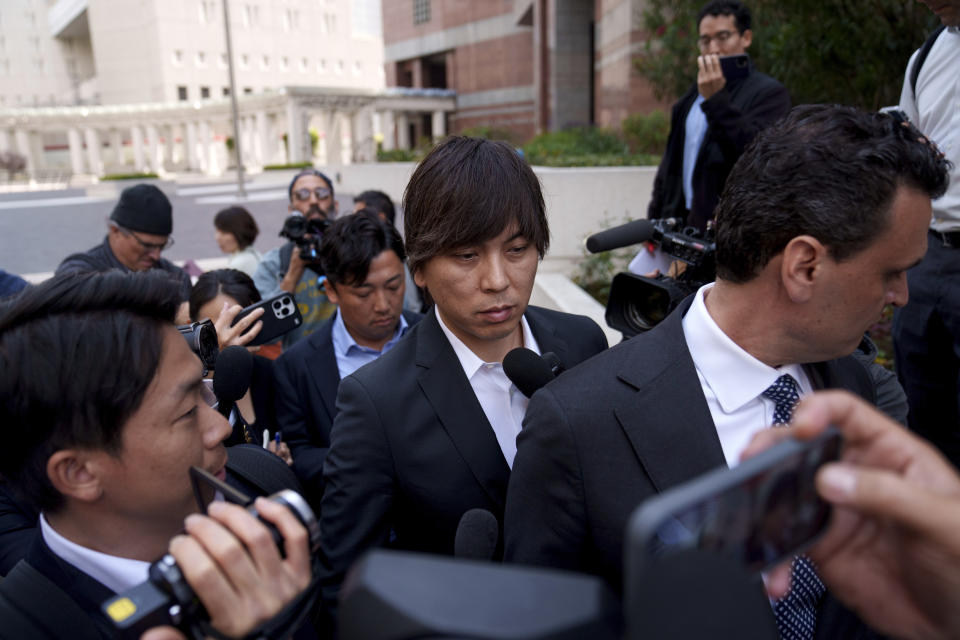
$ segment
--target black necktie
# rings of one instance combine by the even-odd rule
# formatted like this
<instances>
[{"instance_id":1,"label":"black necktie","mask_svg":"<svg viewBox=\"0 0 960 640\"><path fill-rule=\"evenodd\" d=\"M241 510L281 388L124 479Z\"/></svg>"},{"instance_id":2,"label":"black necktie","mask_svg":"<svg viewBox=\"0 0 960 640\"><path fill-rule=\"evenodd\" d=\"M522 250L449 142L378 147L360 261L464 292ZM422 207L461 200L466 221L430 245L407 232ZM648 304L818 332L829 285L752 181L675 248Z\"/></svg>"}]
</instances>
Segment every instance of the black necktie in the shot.
<instances>
[{"instance_id":1,"label":"black necktie","mask_svg":"<svg viewBox=\"0 0 960 640\"><path fill-rule=\"evenodd\" d=\"M811 640L815 635L818 605L825 591L825 587L817 574L813 564L806 556L796 556L793 561L791 568L792 579L789 593L774 604L774 612L780 635L783 640ZM774 426L782 426L788 424L794 408L799 400L799 389L796 381L790 374L783 374L761 395L774 401Z\"/></svg>"}]
</instances>

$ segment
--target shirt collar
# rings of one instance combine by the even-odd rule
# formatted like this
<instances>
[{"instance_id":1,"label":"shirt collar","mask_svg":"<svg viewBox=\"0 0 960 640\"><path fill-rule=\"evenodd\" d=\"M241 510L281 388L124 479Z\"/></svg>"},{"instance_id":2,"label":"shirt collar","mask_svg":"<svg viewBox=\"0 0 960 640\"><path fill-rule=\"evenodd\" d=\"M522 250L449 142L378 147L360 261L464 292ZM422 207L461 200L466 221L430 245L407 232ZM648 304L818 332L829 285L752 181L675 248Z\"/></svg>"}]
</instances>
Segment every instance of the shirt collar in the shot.
<instances>
[{"instance_id":1,"label":"shirt collar","mask_svg":"<svg viewBox=\"0 0 960 640\"><path fill-rule=\"evenodd\" d=\"M704 300L705 294L713 287L711 282L699 289L691 306L683 319L683 332L693 361L705 384L711 388L724 412L731 413L758 397L783 374L789 374L799 381L805 380L801 365L791 364L773 368L755 358L739 346L722 331L708 311Z\"/></svg>"},{"instance_id":2,"label":"shirt collar","mask_svg":"<svg viewBox=\"0 0 960 640\"><path fill-rule=\"evenodd\" d=\"M436 316L441 329L450 343L469 380L485 363L450 330L442 319L439 309L435 307ZM540 355L540 349L524 314L521 318L521 324L523 335L523 346Z\"/></svg>"},{"instance_id":3,"label":"shirt collar","mask_svg":"<svg viewBox=\"0 0 960 640\"><path fill-rule=\"evenodd\" d=\"M84 547L69 540L54 530L42 513L39 518L42 539L54 554L118 594L147 580L150 562L113 556Z\"/></svg>"},{"instance_id":4,"label":"shirt collar","mask_svg":"<svg viewBox=\"0 0 960 640\"><path fill-rule=\"evenodd\" d=\"M354 350L366 353L374 353L378 354L387 352L396 341L404 335L409 327L408 323L402 313L400 314L399 321L393 335L389 341L379 350L372 349L358 344L346 328L338 307L335 313L334 324L332 330L332 341L336 353L342 355L346 355Z\"/></svg>"}]
</instances>

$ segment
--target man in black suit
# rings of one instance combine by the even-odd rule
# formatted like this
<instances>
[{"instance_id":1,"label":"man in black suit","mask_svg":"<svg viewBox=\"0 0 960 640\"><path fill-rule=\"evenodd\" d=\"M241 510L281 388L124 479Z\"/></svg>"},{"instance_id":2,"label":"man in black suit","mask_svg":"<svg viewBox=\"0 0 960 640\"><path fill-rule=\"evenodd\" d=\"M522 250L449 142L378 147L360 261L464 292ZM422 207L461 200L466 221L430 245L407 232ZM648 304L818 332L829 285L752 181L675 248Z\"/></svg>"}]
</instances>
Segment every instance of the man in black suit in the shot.
<instances>
[{"instance_id":1,"label":"man in black suit","mask_svg":"<svg viewBox=\"0 0 960 640\"><path fill-rule=\"evenodd\" d=\"M786 119L762 132L731 173L717 216L717 282L703 286L651 332L641 334L550 383L532 398L521 435L506 506L506 560L579 570L603 576L615 589L622 589L624 531L630 514L644 499L722 465L736 465L753 432L788 419L796 395L820 388L847 388L873 401L875 388L864 364L850 355L886 304L901 305L907 301L906 270L920 260L925 250L931 198L943 192L948 180L942 156L914 129L885 114L867 114L848 107L810 106L795 108Z\"/></svg>"},{"instance_id":2,"label":"man in black suit","mask_svg":"<svg viewBox=\"0 0 960 640\"><path fill-rule=\"evenodd\" d=\"M198 466L224 479L227 456L223 443L231 427L213 406L214 398L202 380L202 365L172 323L180 303L179 285L162 272L130 273L112 272L61 275L25 291L0 309L0 475L25 503L40 508L39 531L25 557L0 584L0 637L15 629L18 637L114 638L118 634L100 610L102 600L147 580L149 564L169 550L208 611L215 629L232 636L242 636L277 613L309 583L311 570L306 530L287 509L261 499L256 504L260 514L282 531L287 557L281 558L268 530L239 506L211 503L208 516L199 516L189 476L190 466ZM39 590L45 595L24 602L21 595Z\"/></svg>"},{"instance_id":3,"label":"man in black suit","mask_svg":"<svg viewBox=\"0 0 960 640\"><path fill-rule=\"evenodd\" d=\"M294 470L301 480L314 507L318 509L323 490L322 476L324 461L330 446L330 432L337 410L335 403L340 380L393 348L408 329L419 321L421 315L402 311L405 287L403 242L395 228L370 211L362 211L337 219L325 232L319 253L325 278L324 287L328 298L338 306L337 313L315 332L289 349L275 362L274 371L277 424L291 450Z\"/></svg>"},{"instance_id":4,"label":"man in black suit","mask_svg":"<svg viewBox=\"0 0 960 640\"><path fill-rule=\"evenodd\" d=\"M504 374L501 362L506 353L517 347L555 353L568 369L606 348L606 339L598 326L587 318L528 306L539 260L547 250L549 233L539 181L527 163L508 144L453 136L436 147L418 166L407 187L404 199L406 247L415 281L428 292L436 307L389 353L341 381L330 449L324 468L325 488L321 512L321 535L329 572L325 578L325 598L332 607L345 571L366 549L381 546L451 555L460 516L472 508L487 509L501 522L506 488L526 400Z\"/></svg>"},{"instance_id":5,"label":"man in black suit","mask_svg":"<svg viewBox=\"0 0 960 640\"><path fill-rule=\"evenodd\" d=\"M700 10L697 21L699 51L697 83L672 107L671 126L666 149L655 179L652 197L648 210L648 218L680 217L689 225L703 230L712 218L727 177L736 161L759 131L785 115L790 109L789 93L779 82L748 65L747 75L727 80L720 66L720 57L745 54L752 41L751 16L748 8L736 0L714 0Z\"/></svg>"}]
</instances>

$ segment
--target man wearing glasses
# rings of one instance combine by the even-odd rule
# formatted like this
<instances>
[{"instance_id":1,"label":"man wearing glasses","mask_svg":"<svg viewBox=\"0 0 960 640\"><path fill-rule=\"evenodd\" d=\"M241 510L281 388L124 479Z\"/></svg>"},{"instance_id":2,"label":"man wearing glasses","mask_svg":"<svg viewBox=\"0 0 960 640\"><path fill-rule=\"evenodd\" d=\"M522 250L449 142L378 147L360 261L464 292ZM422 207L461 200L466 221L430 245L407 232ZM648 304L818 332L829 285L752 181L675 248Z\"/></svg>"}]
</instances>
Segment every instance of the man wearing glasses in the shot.
<instances>
[{"instance_id":1,"label":"man wearing glasses","mask_svg":"<svg viewBox=\"0 0 960 640\"><path fill-rule=\"evenodd\" d=\"M84 252L73 254L64 259L56 271L56 275L73 272L106 271L112 269L135 272L158 269L166 272L179 283L182 302L188 299L191 286L190 278L183 270L161 256L161 252L173 245L172 228L172 205L161 189L149 184L137 184L123 190L119 200L110 215L108 233L103 243Z\"/></svg>"},{"instance_id":2,"label":"man wearing glasses","mask_svg":"<svg viewBox=\"0 0 960 640\"><path fill-rule=\"evenodd\" d=\"M296 299L303 322L300 327L285 334L283 341L284 349L316 330L332 315L337 307L327 299L323 291L321 276L302 259L296 245L291 241L266 253L253 276L256 287L265 300L282 292L292 293ZM308 168L295 175L288 188L289 203L288 208L290 212L312 219L332 220L336 215L337 207L332 183L326 175L316 169Z\"/></svg>"},{"instance_id":3,"label":"man wearing glasses","mask_svg":"<svg viewBox=\"0 0 960 640\"><path fill-rule=\"evenodd\" d=\"M752 41L750 9L735 0L714 0L701 9L698 15L698 42L699 49L697 83L672 107L671 126L666 150L658 170L648 211L648 218L680 217L689 225L704 230L713 215L728 174L746 146L759 131L787 114L790 108L789 94L781 84L767 75L757 72L747 59L744 77L728 80L721 69L720 57L745 54Z\"/></svg>"}]
</instances>

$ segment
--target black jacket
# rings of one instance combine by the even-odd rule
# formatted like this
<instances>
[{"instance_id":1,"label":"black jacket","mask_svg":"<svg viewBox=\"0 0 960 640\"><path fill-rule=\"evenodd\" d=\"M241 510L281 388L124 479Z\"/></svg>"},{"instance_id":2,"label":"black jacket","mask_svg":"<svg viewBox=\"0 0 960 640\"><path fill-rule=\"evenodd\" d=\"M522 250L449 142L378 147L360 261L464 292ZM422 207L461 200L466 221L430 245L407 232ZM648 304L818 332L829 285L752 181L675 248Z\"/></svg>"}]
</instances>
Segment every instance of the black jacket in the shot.
<instances>
[{"instance_id":1,"label":"black jacket","mask_svg":"<svg viewBox=\"0 0 960 640\"><path fill-rule=\"evenodd\" d=\"M693 200L687 224L703 230L713 215L729 173L747 145L759 131L786 115L790 108L790 99L786 88L769 76L751 69L751 73L743 79L732 81L702 104L708 127L697 158L692 178ZM686 118L699 93L695 84L672 108L671 126L666 149L655 179L652 198L648 210L648 219L682 216L686 209L682 184L685 129Z\"/></svg>"}]
</instances>

